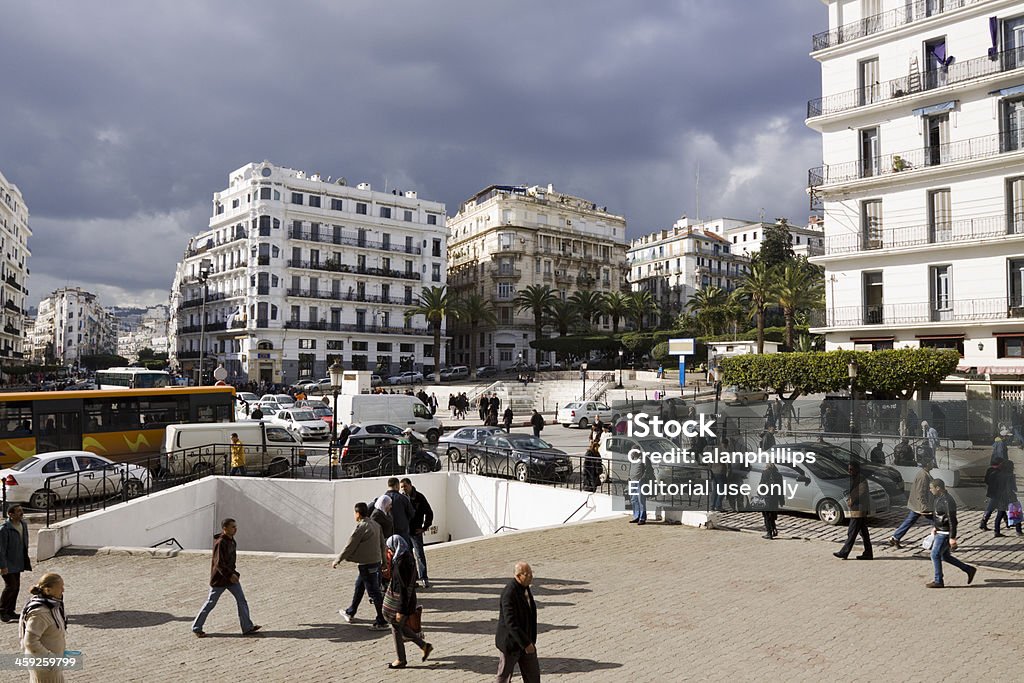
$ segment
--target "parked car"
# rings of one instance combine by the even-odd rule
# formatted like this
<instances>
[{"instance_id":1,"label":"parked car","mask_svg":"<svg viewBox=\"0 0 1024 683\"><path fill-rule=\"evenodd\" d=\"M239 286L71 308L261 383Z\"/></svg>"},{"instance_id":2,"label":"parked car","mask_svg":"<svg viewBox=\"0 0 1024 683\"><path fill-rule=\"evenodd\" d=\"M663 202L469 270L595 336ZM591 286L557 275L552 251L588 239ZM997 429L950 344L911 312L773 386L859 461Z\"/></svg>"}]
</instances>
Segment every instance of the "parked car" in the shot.
<instances>
[{"instance_id":1,"label":"parked car","mask_svg":"<svg viewBox=\"0 0 1024 683\"><path fill-rule=\"evenodd\" d=\"M264 405L274 408L278 410L291 407L294 405L295 401L292 397L286 394L267 394L262 397L259 402L262 411Z\"/></svg>"},{"instance_id":2,"label":"parked car","mask_svg":"<svg viewBox=\"0 0 1024 683\"><path fill-rule=\"evenodd\" d=\"M583 429L587 428L599 418L605 423L611 423L618 419L620 413L601 401L588 401L586 402L570 402L558 409L556 421L566 428L575 425Z\"/></svg>"},{"instance_id":3,"label":"parked car","mask_svg":"<svg viewBox=\"0 0 1024 683\"><path fill-rule=\"evenodd\" d=\"M232 433L237 433L244 446L246 457L246 467L249 472L277 476L284 475L294 466L321 468L327 466L327 448L304 448L299 437L283 427L273 424L269 419L260 421L184 424L169 425L166 429L164 442L161 447L161 469L170 475L222 473L227 462Z\"/></svg>"},{"instance_id":4,"label":"parked car","mask_svg":"<svg viewBox=\"0 0 1024 683\"><path fill-rule=\"evenodd\" d=\"M321 404L312 406L310 409L316 417L326 423L330 431L333 427L333 409L327 405Z\"/></svg>"},{"instance_id":5,"label":"parked car","mask_svg":"<svg viewBox=\"0 0 1024 683\"><path fill-rule=\"evenodd\" d=\"M799 465L777 464L785 484L796 487L795 495L785 498L781 512L789 511L814 514L829 525L840 525L848 516L847 494L850 488L850 477L846 469L827 458L817 458L813 464L806 461ZM883 488L869 479L870 505L868 516L878 516L888 511L890 505L888 496ZM754 463L750 467L734 466L733 471L741 481L756 489L765 468L765 463ZM781 448L796 449L794 444L772 448L768 452L781 454Z\"/></svg>"},{"instance_id":6,"label":"parked car","mask_svg":"<svg viewBox=\"0 0 1024 683\"><path fill-rule=\"evenodd\" d=\"M324 440L330 438L330 429L325 422L316 415L312 409L294 408L285 408L268 420L269 423L283 427L294 435L298 436L302 441L315 440Z\"/></svg>"},{"instance_id":7,"label":"parked car","mask_svg":"<svg viewBox=\"0 0 1024 683\"><path fill-rule=\"evenodd\" d=\"M470 377L470 371L468 367L459 365L461 366L454 366L450 368L446 379L453 380L451 381L467 379Z\"/></svg>"},{"instance_id":8,"label":"parked car","mask_svg":"<svg viewBox=\"0 0 1024 683\"><path fill-rule=\"evenodd\" d=\"M573 470L569 456L564 451L555 448L540 438L524 434L504 434L495 432L481 442L467 445L466 450L470 470L473 474L512 477L522 482L537 481L544 482L567 481Z\"/></svg>"},{"instance_id":9,"label":"parked car","mask_svg":"<svg viewBox=\"0 0 1024 683\"><path fill-rule=\"evenodd\" d=\"M830 459L845 471L851 461L858 462L865 477L882 487L889 497L891 506L904 505L907 501L907 496L902 475L898 469L884 464L873 463L863 457L841 446L825 442L804 442L792 444L784 444L794 450L814 452L820 458Z\"/></svg>"},{"instance_id":10,"label":"parked car","mask_svg":"<svg viewBox=\"0 0 1024 683\"><path fill-rule=\"evenodd\" d=\"M147 468L130 464L119 464L88 451L67 450L50 452L25 458L11 468L0 470L0 479L5 483L7 504L20 503L30 508L41 509L52 508L60 503L93 497L110 496L121 493L122 481L129 498L141 495L150 484L151 474Z\"/></svg>"},{"instance_id":11,"label":"parked car","mask_svg":"<svg viewBox=\"0 0 1024 683\"><path fill-rule=\"evenodd\" d=\"M394 424L382 423L371 423L369 424L354 424L349 426L350 431L350 435L371 434L388 434L401 437L404 433L404 429Z\"/></svg>"},{"instance_id":12,"label":"parked car","mask_svg":"<svg viewBox=\"0 0 1024 683\"><path fill-rule=\"evenodd\" d=\"M378 374L372 374L371 377L371 387L383 386L384 382L382 376Z\"/></svg>"},{"instance_id":13,"label":"parked car","mask_svg":"<svg viewBox=\"0 0 1024 683\"><path fill-rule=\"evenodd\" d=\"M398 375L391 376L388 381L392 385L421 383L424 381L424 377L422 373L409 371L410 372L404 372Z\"/></svg>"},{"instance_id":14,"label":"parked car","mask_svg":"<svg viewBox=\"0 0 1024 683\"><path fill-rule=\"evenodd\" d=\"M260 401L260 397L254 393L248 392L236 392L236 400L240 402L244 402L253 405Z\"/></svg>"},{"instance_id":15,"label":"parked car","mask_svg":"<svg viewBox=\"0 0 1024 683\"><path fill-rule=\"evenodd\" d=\"M729 386L722 389L720 399L727 404L734 405L745 405L752 402L762 402L768 400L768 395L766 391L759 389L748 389L735 386Z\"/></svg>"},{"instance_id":16,"label":"parked car","mask_svg":"<svg viewBox=\"0 0 1024 683\"><path fill-rule=\"evenodd\" d=\"M534 365L523 362L517 362L503 370L507 374L513 374L529 372L533 372L537 369Z\"/></svg>"},{"instance_id":17,"label":"parked car","mask_svg":"<svg viewBox=\"0 0 1024 683\"><path fill-rule=\"evenodd\" d=\"M340 464L345 477L376 476L392 476L406 473L406 468L398 464L398 452L400 437L392 434L376 434L366 432L355 435L351 435L341 452ZM441 469L441 462L434 452L422 448L412 453L412 459L408 466L408 471L412 473L434 472Z\"/></svg>"},{"instance_id":18,"label":"parked car","mask_svg":"<svg viewBox=\"0 0 1024 683\"><path fill-rule=\"evenodd\" d=\"M450 463L463 461L466 449L469 445L481 442L497 432L503 432L503 428L494 426L487 426L483 427L464 427L450 434L445 435L438 440L438 453L446 455Z\"/></svg>"},{"instance_id":19,"label":"parked car","mask_svg":"<svg viewBox=\"0 0 1024 683\"><path fill-rule=\"evenodd\" d=\"M630 437L623 434L614 434L606 432L602 436L599 451L603 465L603 479L622 486L630 480L629 475L630 463L628 457L629 452L636 449L643 453L675 453L678 447L671 440L661 437ZM658 462L652 460L651 464L656 480L668 483L681 483L689 479L695 482L706 480L707 468L703 466Z\"/></svg>"},{"instance_id":20,"label":"parked car","mask_svg":"<svg viewBox=\"0 0 1024 683\"><path fill-rule=\"evenodd\" d=\"M542 361L537 364L537 371L550 371L554 369L552 363L548 361Z\"/></svg>"},{"instance_id":21,"label":"parked car","mask_svg":"<svg viewBox=\"0 0 1024 683\"><path fill-rule=\"evenodd\" d=\"M484 378L496 376L498 373L498 368L495 366L483 366L476 369L476 376L479 378Z\"/></svg>"}]
</instances>

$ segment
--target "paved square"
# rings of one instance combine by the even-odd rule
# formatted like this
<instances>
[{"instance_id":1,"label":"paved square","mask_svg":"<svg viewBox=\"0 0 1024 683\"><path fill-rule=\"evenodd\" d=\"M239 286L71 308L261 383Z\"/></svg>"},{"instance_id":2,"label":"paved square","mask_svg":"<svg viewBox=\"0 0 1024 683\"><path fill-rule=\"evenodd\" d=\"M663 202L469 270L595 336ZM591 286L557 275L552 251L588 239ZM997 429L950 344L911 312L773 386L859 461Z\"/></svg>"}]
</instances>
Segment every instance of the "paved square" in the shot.
<instances>
[{"instance_id":1,"label":"paved square","mask_svg":"<svg viewBox=\"0 0 1024 683\"><path fill-rule=\"evenodd\" d=\"M932 566L919 552L878 550L875 562L838 561L830 555L836 546L823 540L763 540L755 534L652 524L639 528L624 519L488 538L479 542L433 548L428 553L437 588L421 592L426 636L437 648L430 662L421 665L410 649L410 670L395 673L384 668L394 655L390 634L369 631L369 606L364 602L355 625L343 624L336 612L350 597L355 567L330 570L330 560L239 556L239 568L255 621L266 629L262 636L240 637L233 600L227 593L207 623L208 639L192 638L188 626L205 598L209 556L188 554L165 559L122 555L62 556L39 564L37 570L56 571L66 576L70 647L84 651L89 667L67 679L87 681L349 680L481 681L493 677L496 660L493 638L499 593L516 559L529 560L535 569L540 628L538 648L546 681L823 680L1018 680L1021 648L1015 626L1024 578L1017 573L982 568L973 586L965 589L963 573L952 569L946 590L925 590ZM16 651L16 625L0 630L0 649ZM239 546L244 550L248 530L240 519ZM1015 536L1002 541L1024 547Z\"/></svg>"}]
</instances>

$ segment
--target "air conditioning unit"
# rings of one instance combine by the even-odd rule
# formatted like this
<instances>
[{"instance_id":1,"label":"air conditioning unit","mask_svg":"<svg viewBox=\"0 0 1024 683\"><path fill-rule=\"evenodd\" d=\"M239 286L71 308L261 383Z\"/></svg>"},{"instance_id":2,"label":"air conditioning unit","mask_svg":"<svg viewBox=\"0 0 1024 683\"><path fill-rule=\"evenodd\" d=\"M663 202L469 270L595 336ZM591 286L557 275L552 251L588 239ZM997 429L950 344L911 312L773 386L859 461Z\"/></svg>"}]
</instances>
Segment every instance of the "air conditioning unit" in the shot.
<instances>
[{"instance_id":1,"label":"air conditioning unit","mask_svg":"<svg viewBox=\"0 0 1024 683\"><path fill-rule=\"evenodd\" d=\"M566 225L568 226L572 225L572 221L571 219L567 219L566 221Z\"/></svg>"}]
</instances>

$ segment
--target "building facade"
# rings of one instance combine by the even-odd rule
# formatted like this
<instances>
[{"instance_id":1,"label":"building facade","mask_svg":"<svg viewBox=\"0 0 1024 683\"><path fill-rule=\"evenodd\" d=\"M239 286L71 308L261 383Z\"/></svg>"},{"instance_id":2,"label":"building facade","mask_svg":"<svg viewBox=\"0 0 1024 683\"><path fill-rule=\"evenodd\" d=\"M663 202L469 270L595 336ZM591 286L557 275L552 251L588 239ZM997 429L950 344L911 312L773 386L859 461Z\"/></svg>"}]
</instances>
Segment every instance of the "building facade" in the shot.
<instances>
[{"instance_id":1,"label":"building facade","mask_svg":"<svg viewBox=\"0 0 1024 683\"><path fill-rule=\"evenodd\" d=\"M813 38L813 57L821 63L822 96L808 102L808 125L822 135L823 165L808 173L812 201L825 211L825 253L813 260L825 267L826 309L814 331L826 333L826 347L865 349L933 347L958 349L962 357L958 375L961 384L980 381L982 386L1020 393L1016 383L1024 372L1024 57L1024 2L999 0L952 0L907 3L902 0L828 0L829 28Z\"/></svg>"},{"instance_id":2,"label":"building facade","mask_svg":"<svg viewBox=\"0 0 1024 683\"><path fill-rule=\"evenodd\" d=\"M115 311L115 316L119 322L119 330L117 343L118 349L117 353L133 362L137 361L140 350L147 348L158 354L163 353L168 353L168 332L169 314L167 305L160 305L136 313L126 314L121 311Z\"/></svg>"},{"instance_id":3,"label":"building facade","mask_svg":"<svg viewBox=\"0 0 1024 683\"><path fill-rule=\"evenodd\" d=\"M448 222L448 280L451 296L458 298L475 292L493 303L497 324L472 328L458 320L450 322L452 363L473 366L493 365L503 368L520 361L537 357L528 345L536 336L532 311L518 309L513 302L518 292L532 285L548 286L564 301L578 291L619 292L626 286L626 220L587 200L554 191L554 186L489 186L467 200ZM613 325L603 316L594 329L611 331ZM476 358L471 358L471 334L479 335Z\"/></svg>"},{"instance_id":4,"label":"building facade","mask_svg":"<svg viewBox=\"0 0 1024 683\"><path fill-rule=\"evenodd\" d=\"M824 253L824 224L818 215L811 215L806 226L786 224L790 245L796 257L811 257L820 255ZM762 222L752 222L747 224L728 228L725 232L725 237L731 241L733 252L750 257L759 252L764 238L765 230L770 224Z\"/></svg>"},{"instance_id":5,"label":"building facade","mask_svg":"<svg viewBox=\"0 0 1024 683\"><path fill-rule=\"evenodd\" d=\"M117 324L113 316L99 304L97 295L78 288L65 287L54 291L40 302L33 330L32 355L41 359L46 364L54 363L67 366L77 365L83 356L117 353Z\"/></svg>"},{"instance_id":6,"label":"building facade","mask_svg":"<svg viewBox=\"0 0 1024 683\"><path fill-rule=\"evenodd\" d=\"M446 285L445 257L446 241L444 204L420 199L414 191L375 192L367 182L351 187L344 178L335 180L265 162L248 164L230 174L228 188L214 194L210 226L192 238L177 269L171 292L169 341L173 365L192 378L202 357L208 371L223 364L232 381L261 381L290 384L302 379L324 377L335 359L351 369L368 369L387 374L406 369L432 369L435 363L432 332L422 315L406 319L404 313L416 303L423 288Z\"/></svg>"},{"instance_id":7,"label":"building facade","mask_svg":"<svg viewBox=\"0 0 1024 683\"><path fill-rule=\"evenodd\" d=\"M26 363L27 348L25 326L27 318L26 305L28 277L29 270L27 265L29 257L28 240L32 235L29 225L29 212L21 193L18 188L0 172L0 286L3 290L0 331L0 364L20 365Z\"/></svg>"}]
</instances>

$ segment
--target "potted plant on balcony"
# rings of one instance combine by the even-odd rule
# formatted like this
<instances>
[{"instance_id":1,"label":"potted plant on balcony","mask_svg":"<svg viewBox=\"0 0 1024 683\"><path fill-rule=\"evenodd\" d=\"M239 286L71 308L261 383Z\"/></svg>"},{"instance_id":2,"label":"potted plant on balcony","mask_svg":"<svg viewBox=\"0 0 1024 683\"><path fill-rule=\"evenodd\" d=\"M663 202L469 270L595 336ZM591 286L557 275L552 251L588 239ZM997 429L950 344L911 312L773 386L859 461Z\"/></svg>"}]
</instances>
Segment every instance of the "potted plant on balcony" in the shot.
<instances>
[{"instance_id":1,"label":"potted plant on balcony","mask_svg":"<svg viewBox=\"0 0 1024 683\"><path fill-rule=\"evenodd\" d=\"M892 161L892 168L893 172L900 172L906 169L911 165L899 155L894 155Z\"/></svg>"}]
</instances>

